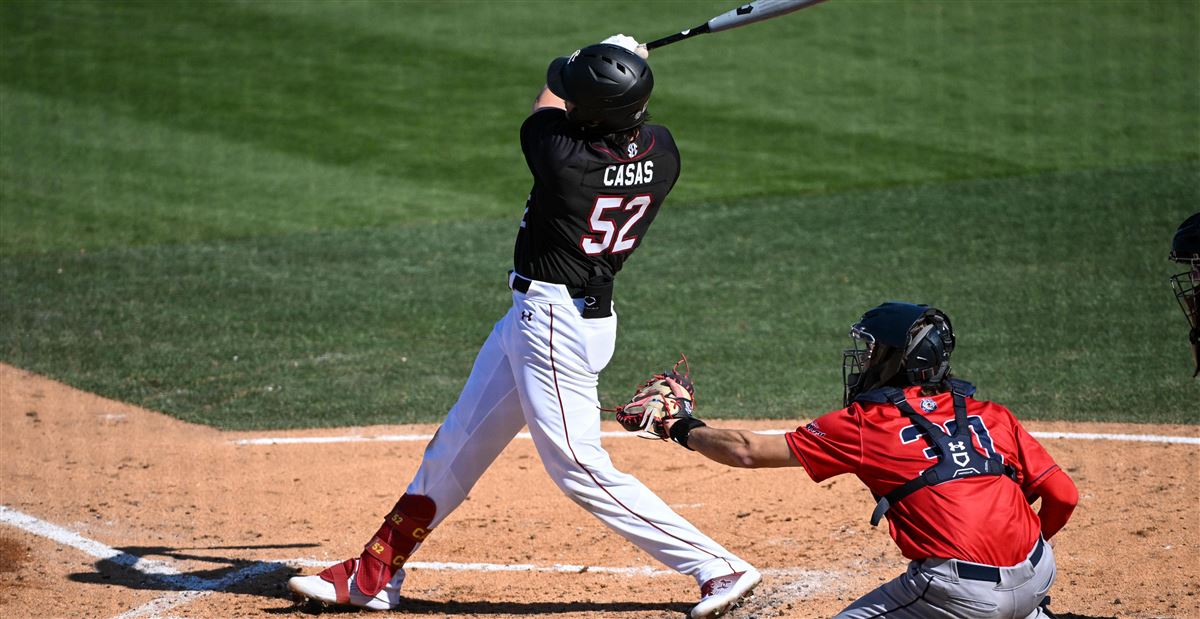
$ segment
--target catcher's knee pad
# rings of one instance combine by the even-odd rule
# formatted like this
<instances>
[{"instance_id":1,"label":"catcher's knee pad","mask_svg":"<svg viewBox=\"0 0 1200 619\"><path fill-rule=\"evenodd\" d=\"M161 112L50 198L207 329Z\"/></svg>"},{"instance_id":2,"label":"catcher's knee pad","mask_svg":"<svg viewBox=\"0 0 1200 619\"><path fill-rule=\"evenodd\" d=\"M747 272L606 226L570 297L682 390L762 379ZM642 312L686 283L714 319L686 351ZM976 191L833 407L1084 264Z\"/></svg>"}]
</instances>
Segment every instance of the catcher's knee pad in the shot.
<instances>
[{"instance_id":1,"label":"catcher's knee pad","mask_svg":"<svg viewBox=\"0 0 1200 619\"><path fill-rule=\"evenodd\" d=\"M429 527L436 514L436 506L433 500L426 496L406 494L400 498L370 542L364 547L356 580L357 587L364 593L373 596L386 585L397 569L401 568L412 552L426 537L430 531Z\"/></svg>"}]
</instances>

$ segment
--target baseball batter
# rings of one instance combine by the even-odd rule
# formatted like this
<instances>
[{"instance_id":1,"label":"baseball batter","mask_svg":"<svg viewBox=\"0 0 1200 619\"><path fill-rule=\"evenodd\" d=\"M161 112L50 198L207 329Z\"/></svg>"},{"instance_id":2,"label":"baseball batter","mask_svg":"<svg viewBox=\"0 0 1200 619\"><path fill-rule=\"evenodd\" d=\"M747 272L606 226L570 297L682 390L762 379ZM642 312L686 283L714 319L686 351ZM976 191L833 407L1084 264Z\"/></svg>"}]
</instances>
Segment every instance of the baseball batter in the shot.
<instances>
[{"instance_id":1,"label":"baseball batter","mask_svg":"<svg viewBox=\"0 0 1200 619\"><path fill-rule=\"evenodd\" d=\"M1066 524L1078 499L1073 481L1003 405L974 399L975 387L950 375L950 357L956 339L948 316L929 306L893 302L871 309L850 329L855 348L844 353L844 408L822 416L785 435L764 435L747 431L716 429L691 416L687 392L676 389L682 400L666 388L658 398L637 398L618 415L629 430L638 429L637 412L654 417L648 425L662 438L669 438L718 462L739 468L802 466L815 482L846 473L857 475L878 501L870 522L887 518L893 540L911 563L906 572L847 606L836 619L1032 618L1048 616L1043 609L1057 570L1049 540ZM1040 496L1042 504L1036 514L1030 505Z\"/></svg>"},{"instance_id":2,"label":"baseball batter","mask_svg":"<svg viewBox=\"0 0 1200 619\"><path fill-rule=\"evenodd\" d=\"M645 49L630 37L618 35L550 63L544 88L520 130L521 147L534 181L516 239L513 271L507 276L513 303L482 346L461 395L429 445L414 479L360 555L312 576L291 578L288 585L295 593L325 602L385 610L399 606L404 562L468 494L481 475L520 430L527 426L547 473L570 499L664 564L701 584L701 599L691 612L693 618L717 617L751 591L761 578L756 570L681 518L637 479L616 469L601 445L597 380L613 353L618 319L612 302L614 277L642 242L680 173L680 157L671 134L665 127L646 123L646 107L654 84Z\"/></svg>"}]
</instances>

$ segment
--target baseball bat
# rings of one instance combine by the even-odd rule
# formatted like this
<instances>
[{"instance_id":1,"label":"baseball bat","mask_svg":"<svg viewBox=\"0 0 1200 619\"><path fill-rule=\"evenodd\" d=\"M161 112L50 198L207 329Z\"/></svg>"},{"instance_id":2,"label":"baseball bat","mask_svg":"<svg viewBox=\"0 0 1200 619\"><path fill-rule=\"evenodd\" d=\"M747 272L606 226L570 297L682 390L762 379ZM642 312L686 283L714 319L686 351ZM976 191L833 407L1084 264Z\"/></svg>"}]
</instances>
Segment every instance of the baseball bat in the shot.
<instances>
[{"instance_id":1,"label":"baseball bat","mask_svg":"<svg viewBox=\"0 0 1200 619\"><path fill-rule=\"evenodd\" d=\"M716 16L696 27L649 42L645 46L651 50L702 34L719 32L762 21L790 13L819 3L826 0L756 0Z\"/></svg>"}]
</instances>

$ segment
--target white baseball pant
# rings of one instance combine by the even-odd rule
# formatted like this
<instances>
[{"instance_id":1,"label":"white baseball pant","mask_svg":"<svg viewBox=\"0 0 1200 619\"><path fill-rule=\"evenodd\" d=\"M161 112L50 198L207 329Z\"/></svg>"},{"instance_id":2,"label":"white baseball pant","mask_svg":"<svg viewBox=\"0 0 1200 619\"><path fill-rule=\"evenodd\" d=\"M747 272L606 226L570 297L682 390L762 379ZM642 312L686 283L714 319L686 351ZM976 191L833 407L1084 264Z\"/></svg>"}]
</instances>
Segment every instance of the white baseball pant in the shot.
<instances>
[{"instance_id":1,"label":"white baseball pant","mask_svg":"<svg viewBox=\"0 0 1200 619\"><path fill-rule=\"evenodd\" d=\"M437 515L430 528L435 527L463 501L479 478L522 427L527 425L546 472L567 496L611 528L662 563L703 583L709 579L748 569L749 565L700 532L633 476L618 471L601 445L597 377L613 355L618 317L582 319L583 300L571 298L565 286L533 281L526 294L513 290L513 306L495 326L480 351L461 395L426 449L422 463L406 492L430 497L437 504Z\"/></svg>"}]
</instances>

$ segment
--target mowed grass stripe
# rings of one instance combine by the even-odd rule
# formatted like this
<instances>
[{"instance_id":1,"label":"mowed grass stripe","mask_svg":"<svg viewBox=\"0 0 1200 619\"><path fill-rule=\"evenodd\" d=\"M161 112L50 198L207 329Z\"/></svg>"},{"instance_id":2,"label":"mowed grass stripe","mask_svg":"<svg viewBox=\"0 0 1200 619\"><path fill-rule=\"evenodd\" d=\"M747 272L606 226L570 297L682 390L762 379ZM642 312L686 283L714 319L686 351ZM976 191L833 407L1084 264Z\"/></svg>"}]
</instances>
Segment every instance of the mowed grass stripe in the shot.
<instances>
[{"instance_id":1,"label":"mowed grass stripe","mask_svg":"<svg viewBox=\"0 0 1200 619\"><path fill-rule=\"evenodd\" d=\"M617 286L621 344L601 383L603 400L615 403L642 376L687 352L700 382L700 412L710 416L801 418L839 406L840 356L848 326L863 310L889 298L935 303L950 313L961 336L955 369L981 385L981 396L1003 401L1028 418L1194 423L1198 386L1188 378L1183 321L1166 285L1169 234L1200 199L1197 165L1188 163L784 199L721 202L666 210ZM437 421L452 404L492 323L508 306L504 282L516 219L328 232L204 245L155 247L0 259L6 329L0 335L0 358L92 391L220 427L250 429Z\"/></svg>"},{"instance_id":2,"label":"mowed grass stripe","mask_svg":"<svg viewBox=\"0 0 1200 619\"><path fill-rule=\"evenodd\" d=\"M149 244L194 242L220 238L244 238L349 227L387 226L458 217L463 208L483 208L482 198L459 185L437 184L332 164L211 133L198 132L118 114L0 85L0 135L0 201L3 205L3 253L77 251Z\"/></svg>"},{"instance_id":3,"label":"mowed grass stripe","mask_svg":"<svg viewBox=\"0 0 1200 619\"><path fill-rule=\"evenodd\" d=\"M3 216L15 224L0 227L0 253L232 239L311 229L366 228L397 219L415 223L505 217L530 187L516 143L516 133L550 58L620 30L646 37L729 8L714 2L197 3L0 2L0 82L6 95ZM836 2L782 19L662 49L652 57L658 81L651 112L674 129L684 154L684 175L672 201L682 205L751 196L790 196L875 187L1200 158L1200 40L1194 35L1200 4L1127 0L1080 5L1070 2ZM341 168L363 184L359 193L309 170ZM269 173L256 185L253 172L276 168L281 160L298 160L293 178ZM112 125L158 127L143 141L112 131ZM166 162L180 162L206 182L191 182ZM74 172L94 181L86 184L60 180ZM166 127L193 138L174 142Z\"/></svg>"}]
</instances>

